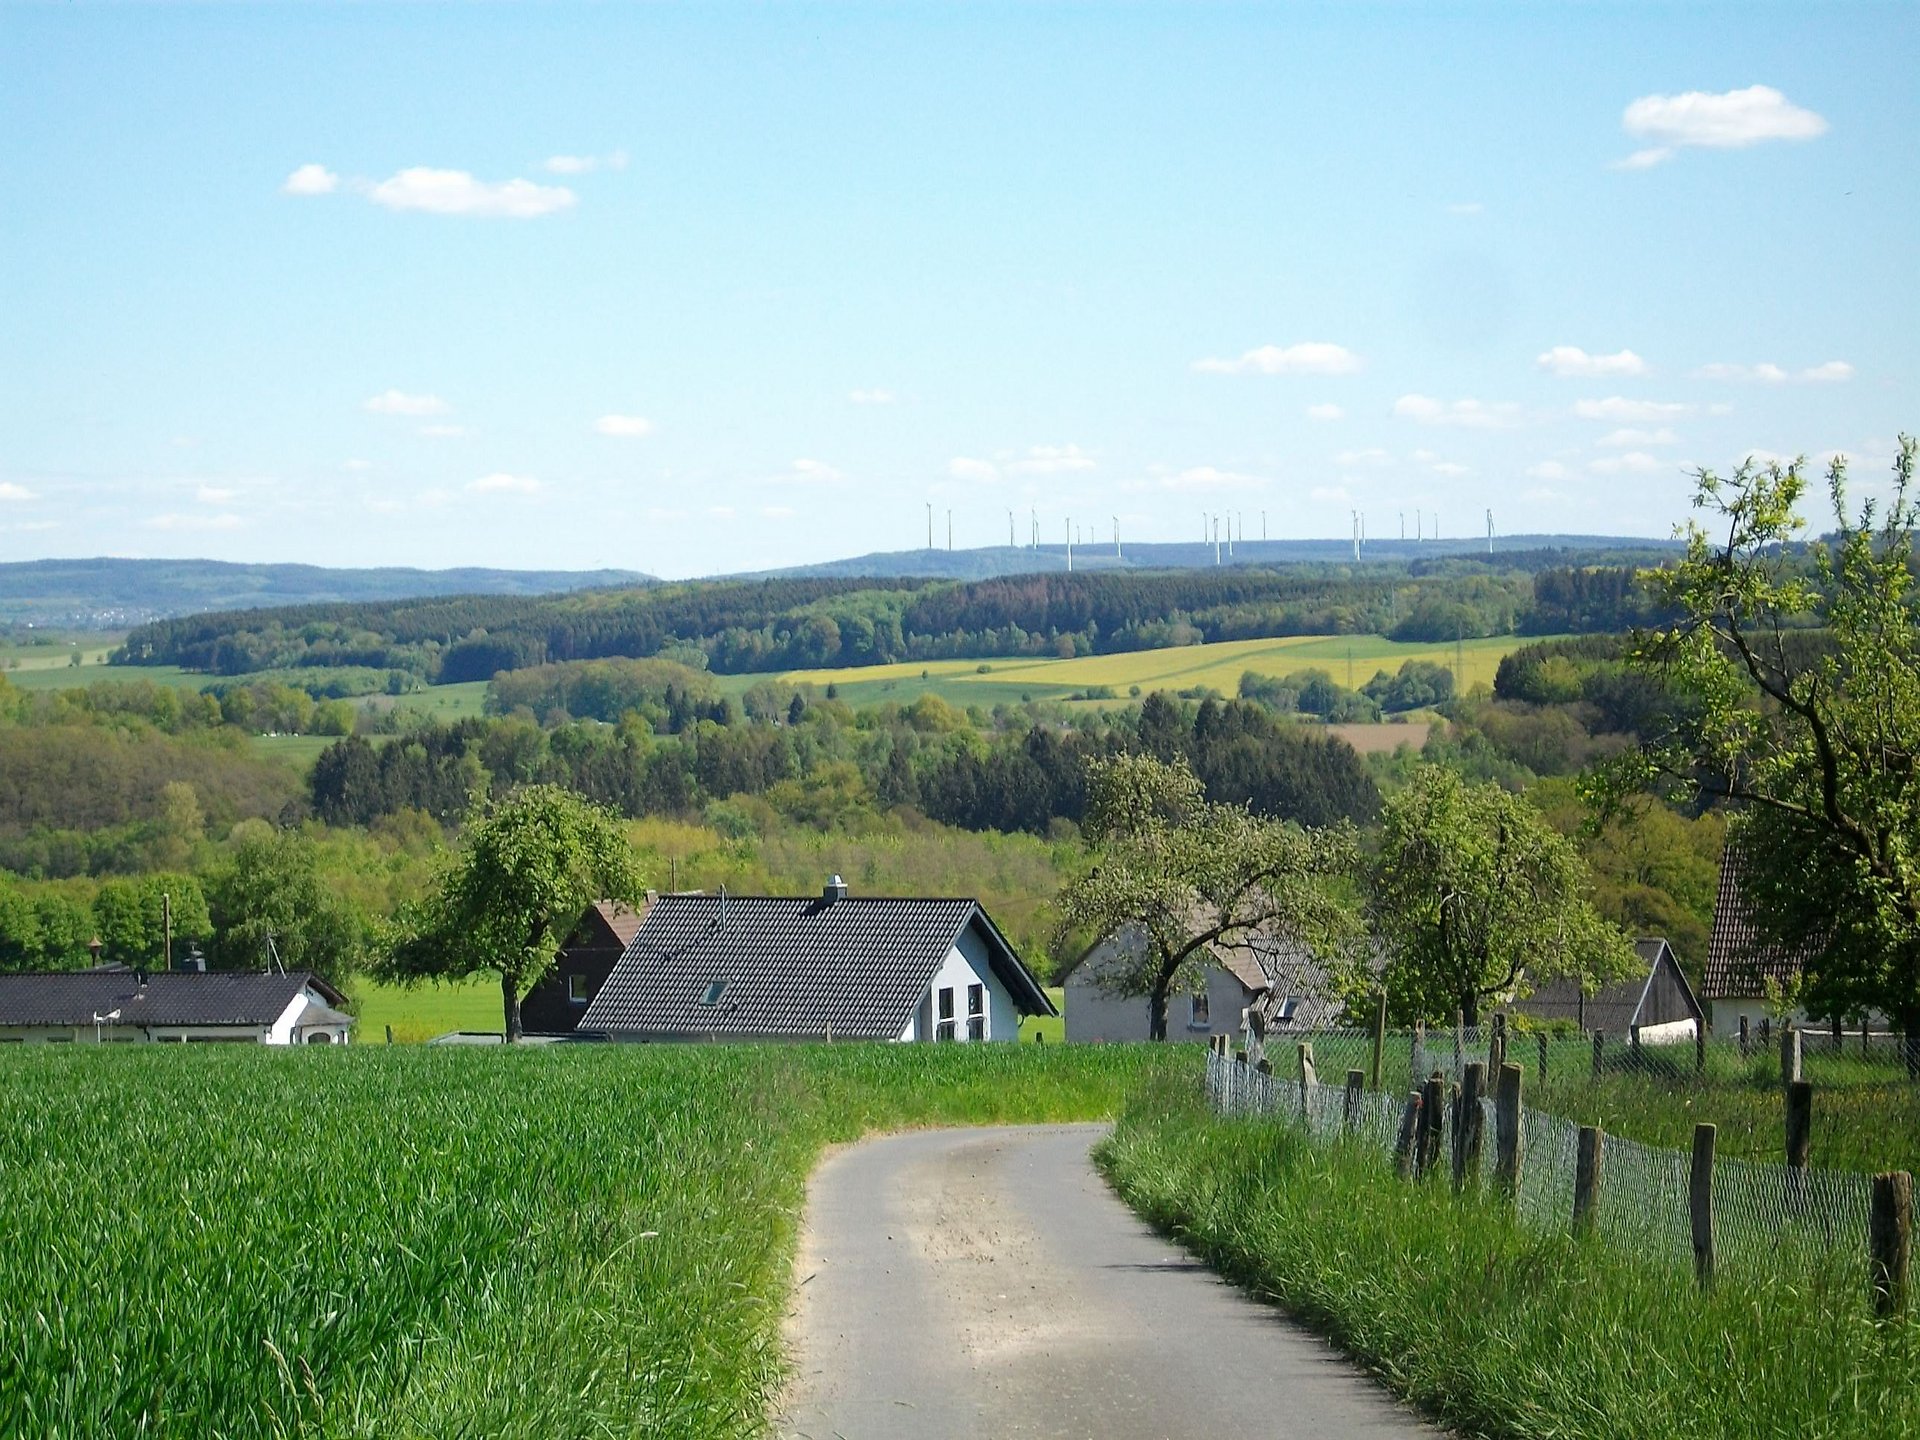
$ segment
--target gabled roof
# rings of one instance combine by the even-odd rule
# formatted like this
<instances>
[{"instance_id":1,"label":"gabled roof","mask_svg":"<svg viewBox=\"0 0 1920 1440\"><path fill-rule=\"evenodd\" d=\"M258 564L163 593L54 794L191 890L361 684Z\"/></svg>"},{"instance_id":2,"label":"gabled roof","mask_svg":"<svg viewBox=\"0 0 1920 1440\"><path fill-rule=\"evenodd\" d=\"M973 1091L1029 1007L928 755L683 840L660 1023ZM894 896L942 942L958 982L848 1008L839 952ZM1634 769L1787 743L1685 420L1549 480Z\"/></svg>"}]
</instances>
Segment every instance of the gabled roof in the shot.
<instances>
[{"instance_id":1,"label":"gabled roof","mask_svg":"<svg viewBox=\"0 0 1920 1440\"><path fill-rule=\"evenodd\" d=\"M1571 977L1547 981L1512 1007L1522 1013L1542 1021L1565 1020L1584 1024L1585 1028L1623 1036L1641 1021L1645 1000L1662 965L1666 965L1697 1019L1705 1016L1666 939L1655 937L1634 940L1634 949L1643 965L1633 975L1601 987L1582 1001L1580 981Z\"/></svg>"},{"instance_id":2,"label":"gabled roof","mask_svg":"<svg viewBox=\"0 0 1920 1440\"><path fill-rule=\"evenodd\" d=\"M992 970L1023 1014L1055 1014L1048 997L975 900L965 899L663 895L653 905L632 941L579 1022L579 1032L796 1036L895 1039L904 1031L934 975L964 931L973 926L986 944Z\"/></svg>"},{"instance_id":3,"label":"gabled roof","mask_svg":"<svg viewBox=\"0 0 1920 1440\"><path fill-rule=\"evenodd\" d=\"M623 948L631 943L644 920L645 906L635 909L622 902L613 900L599 900L592 905L592 911Z\"/></svg>"},{"instance_id":4,"label":"gabled roof","mask_svg":"<svg viewBox=\"0 0 1920 1440\"><path fill-rule=\"evenodd\" d=\"M293 1000L310 987L330 1005L344 1004L343 995L305 970L283 974L213 971L156 971L144 977L124 967L70 972L0 975L0 1026L91 1026L95 1016L120 1011L117 1025L139 1027L271 1025L282 1017Z\"/></svg>"},{"instance_id":5,"label":"gabled roof","mask_svg":"<svg viewBox=\"0 0 1920 1440\"><path fill-rule=\"evenodd\" d=\"M1785 985L1800 976L1808 958L1807 952L1762 941L1750 901L1740 883L1739 853L1731 846L1723 851L1719 884L1699 995L1705 1000L1761 996L1768 978Z\"/></svg>"}]
</instances>

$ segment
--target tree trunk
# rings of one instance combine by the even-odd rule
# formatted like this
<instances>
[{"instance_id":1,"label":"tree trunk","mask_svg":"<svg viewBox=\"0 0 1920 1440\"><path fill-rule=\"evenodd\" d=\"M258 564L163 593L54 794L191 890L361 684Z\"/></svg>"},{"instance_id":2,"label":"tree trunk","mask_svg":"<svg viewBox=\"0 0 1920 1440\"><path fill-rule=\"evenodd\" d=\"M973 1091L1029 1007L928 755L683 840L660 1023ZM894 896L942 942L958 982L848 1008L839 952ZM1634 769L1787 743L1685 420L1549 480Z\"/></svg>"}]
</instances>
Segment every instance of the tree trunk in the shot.
<instances>
[{"instance_id":1,"label":"tree trunk","mask_svg":"<svg viewBox=\"0 0 1920 1440\"><path fill-rule=\"evenodd\" d=\"M1479 994L1470 989L1463 994L1459 1008L1461 1012L1464 1025L1468 1028L1477 1028L1479 1024Z\"/></svg>"},{"instance_id":2,"label":"tree trunk","mask_svg":"<svg viewBox=\"0 0 1920 1440\"><path fill-rule=\"evenodd\" d=\"M1150 1019L1149 1040L1163 1043L1167 1037L1167 1013L1169 982L1165 978L1157 981L1150 994Z\"/></svg>"},{"instance_id":3,"label":"tree trunk","mask_svg":"<svg viewBox=\"0 0 1920 1440\"><path fill-rule=\"evenodd\" d=\"M514 979L504 972L501 977L504 1018L504 1032L506 1044L517 1043L522 1037L520 999Z\"/></svg>"}]
</instances>

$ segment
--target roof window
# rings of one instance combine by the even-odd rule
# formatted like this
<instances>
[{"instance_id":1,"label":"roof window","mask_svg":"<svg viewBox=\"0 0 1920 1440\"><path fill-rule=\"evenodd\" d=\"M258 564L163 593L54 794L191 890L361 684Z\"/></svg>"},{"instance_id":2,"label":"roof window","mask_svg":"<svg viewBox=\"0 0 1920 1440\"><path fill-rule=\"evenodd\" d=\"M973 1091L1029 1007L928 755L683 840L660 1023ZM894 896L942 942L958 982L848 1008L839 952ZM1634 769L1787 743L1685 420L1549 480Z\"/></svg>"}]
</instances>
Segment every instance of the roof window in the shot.
<instances>
[{"instance_id":1,"label":"roof window","mask_svg":"<svg viewBox=\"0 0 1920 1440\"><path fill-rule=\"evenodd\" d=\"M717 1006L726 990L728 982L724 980L716 980L708 983L699 1003L705 1006Z\"/></svg>"}]
</instances>

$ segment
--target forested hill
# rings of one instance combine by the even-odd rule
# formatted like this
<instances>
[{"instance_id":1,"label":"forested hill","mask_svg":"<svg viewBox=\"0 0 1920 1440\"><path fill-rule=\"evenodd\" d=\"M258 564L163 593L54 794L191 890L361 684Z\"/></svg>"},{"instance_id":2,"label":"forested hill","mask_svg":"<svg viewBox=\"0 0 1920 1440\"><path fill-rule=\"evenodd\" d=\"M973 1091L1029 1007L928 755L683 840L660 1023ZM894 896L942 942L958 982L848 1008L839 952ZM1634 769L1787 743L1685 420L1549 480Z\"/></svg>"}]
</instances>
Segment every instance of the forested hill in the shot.
<instances>
[{"instance_id":1,"label":"forested hill","mask_svg":"<svg viewBox=\"0 0 1920 1440\"><path fill-rule=\"evenodd\" d=\"M327 602L382 602L448 594L541 595L593 587L632 585L649 579L641 573L621 570L569 571L520 571L471 568L428 570L405 568L342 569L298 564L245 564L214 561L89 558L0 563L0 621L115 630L159 617L264 606L305 605Z\"/></svg>"},{"instance_id":2,"label":"forested hill","mask_svg":"<svg viewBox=\"0 0 1920 1440\"><path fill-rule=\"evenodd\" d=\"M687 582L544 597L466 596L375 604L334 604L207 614L158 621L136 628L113 659L120 664L166 664L226 675L301 666L346 666L401 671L438 683L481 680L533 665L610 657L663 657L700 669L738 673L949 658L1083 655L1290 635L1382 634L1398 640L1441 641L1518 633L1615 631L1656 618L1637 571L1663 557L1644 553L1636 563L1595 564L1554 550L1493 556L1440 556L1416 562L1030 574L965 583L886 577L827 577Z\"/></svg>"}]
</instances>

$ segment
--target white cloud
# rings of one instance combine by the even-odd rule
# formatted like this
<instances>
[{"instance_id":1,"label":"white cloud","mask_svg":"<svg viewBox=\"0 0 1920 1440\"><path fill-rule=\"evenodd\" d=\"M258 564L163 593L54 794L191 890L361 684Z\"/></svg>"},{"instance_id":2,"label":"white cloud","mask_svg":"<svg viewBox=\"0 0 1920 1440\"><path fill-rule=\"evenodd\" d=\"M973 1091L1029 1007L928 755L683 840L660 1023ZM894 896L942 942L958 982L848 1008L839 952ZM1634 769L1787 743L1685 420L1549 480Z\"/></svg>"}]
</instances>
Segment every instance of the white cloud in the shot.
<instances>
[{"instance_id":1,"label":"white cloud","mask_svg":"<svg viewBox=\"0 0 1920 1440\"><path fill-rule=\"evenodd\" d=\"M389 209L453 216L528 219L552 214L576 204L575 192L562 186L544 186L519 178L501 182L484 182L465 171L413 166L365 189L368 199Z\"/></svg>"},{"instance_id":2,"label":"white cloud","mask_svg":"<svg viewBox=\"0 0 1920 1440\"><path fill-rule=\"evenodd\" d=\"M1481 202L1458 202L1447 205L1448 213L1459 216L1470 216L1482 214L1485 208Z\"/></svg>"},{"instance_id":3,"label":"white cloud","mask_svg":"<svg viewBox=\"0 0 1920 1440\"><path fill-rule=\"evenodd\" d=\"M1435 473L1448 478L1456 478L1471 473L1471 468L1461 463L1444 461L1433 464L1432 468Z\"/></svg>"},{"instance_id":4,"label":"white cloud","mask_svg":"<svg viewBox=\"0 0 1920 1440\"><path fill-rule=\"evenodd\" d=\"M1233 374L1237 373L1341 375L1354 373L1362 368L1361 358L1341 345L1324 342L1302 342L1284 347L1268 345L1243 352L1238 358L1206 358L1193 362L1193 370L1205 373Z\"/></svg>"},{"instance_id":5,"label":"white cloud","mask_svg":"<svg viewBox=\"0 0 1920 1440\"><path fill-rule=\"evenodd\" d=\"M1419 422L1483 429L1507 428L1519 423L1519 408L1511 404L1492 404L1469 398L1446 402L1418 394L1408 394L1400 397L1394 404L1393 413L1397 416Z\"/></svg>"},{"instance_id":6,"label":"white cloud","mask_svg":"<svg viewBox=\"0 0 1920 1440\"><path fill-rule=\"evenodd\" d=\"M1565 465L1557 461L1547 460L1528 467L1524 473L1530 477L1545 480L1559 480L1567 478L1570 472Z\"/></svg>"},{"instance_id":7,"label":"white cloud","mask_svg":"<svg viewBox=\"0 0 1920 1440\"><path fill-rule=\"evenodd\" d=\"M445 439L465 437L468 433L466 426L455 424L431 424L420 427L418 433L425 437Z\"/></svg>"},{"instance_id":8,"label":"white cloud","mask_svg":"<svg viewBox=\"0 0 1920 1440\"><path fill-rule=\"evenodd\" d=\"M730 520L737 517L737 508L731 505L715 505L706 507L705 513L708 517L723 520Z\"/></svg>"},{"instance_id":9,"label":"white cloud","mask_svg":"<svg viewBox=\"0 0 1920 1440\"><path fill-rule=\"evenodd\" d=\"M1243 473L1223 470L1213 466L1198 466L1188 468L1161 480L1163 488L1190 493L1201 493L1254 490L1264 488L1268 483L1264 478Z\"/></svg>"},{"instance_id":10,"label":"white cloud","mask_svg":"<svg viewBox=\"0 0 1920 1440\"><path fill-rule=\"evenodd\" d=\"M1554 346L1537 357L1536 365L1561 377L1587 378L1614 375L1644 375L1648 368L1644 360L1628 348L1612 354L1590 354L1577 346Z\"/></svg>"},{"instance_id":11,"label":"white cloud","mask_svg":"<svg viewBox=\"0 0 1920 1440\"><path fill-rule=\"evenodd\" d=\"M1589 462L1589 470L1601 474L1646 474L1674 468L1673 463L1640 451L1628 451L1618 455L1603 457Z\"/></svg>"},{"instance_id":12,"label":"white cloud","mask_svg":"<svg viewBox=\"0 0 1920 1440\"><path fill-rule=\"evenodd\" d=\"M372 469L371 462L363 459L352 458L342 462L341 469L351 472L366 472Z\"/></svg>"},{"instance_id":13,"label":"white cloud","mask_svg":"<svg viewBox=\"0 0 1920 1440\"><path fill-rule=\"evenodd\" d=\"M282 193L294 196L317 196L333 193L339 187L339 176L317 163L299 165L287 178L281 187Z\"/></svg>"},{"instance_id":14,"label":"white cloud","mask_svg":"<svg viewBox=\"0 0 1920 1440\"><path fill-rule=\"evenodd\" d=\"M595 431L604 436L620 438L641 438L653 434L654 426L650 420L639 416L608 414L600 417L593 423Z\"/></svg>"},{"instance_id":15,"label":"white cloud","mask_svg":"<svg viewBox=\"0 0 1920 1440\"><path fill-rule=\"evenodd\" d=\"M1721 381L1757 382L1775 384L1784 382L1789 378L1786 371L1772 363L1747 364L1725 363L1717 362L1701 366L1693 372L1693 378Z\"/></svg>"},{"instance_id":16,"label":"white cloud","mask_svg":"<svg viewBox=\"0 0 1920 1440\"><path fill-rule=\"evenodd\" d=\"M226 531L241 527L245 522L240 516L230 513L223 513L210 516L190 514L166 513L150 517L143 523L148 528L167 531Z\"/></svg>"},{"instance_id":17,"label":"white cloud","mask_svg":"<svg viewBox=\"0 0 1920 1440\"><path fill-rule=\"evenodd\" d=\"M1595 442L1597 446L1620 449L1653 446L1669 446L1679 443L1679 437L1671 428L1664 427L1654 430L1631 428L1622 428L1609 433Z\"/></svg>"},{"instance_id":18,"label":"white cloud","mask_svg":"<svg viewBox=\"0 0 1920 1440\"><path fill-rule=\"evenodd\" d=\"M1327 422L1337 421L1345 417L1345 411L1341 406L1331 403L1322 403L1308 406L1305 412L1308 418L1316 421Z\"/></svg>"},{"instance_id":19,"label":"white cloud","mask_svg":"<svg viewBox=\"0 0 1920 1440\"><path fill-rule=\"evenodd\" d=\"M224 504L236 498L239 492L234 488L202 484L197 489L196 498L199 502L209 504Z\"/></svg>"},{"instance_id":20,"label":"white cloud","mask_svg":"<svg viewBox=\"0 0 1920 1440\"><path fill-rule=\"evenodd\" d=\"M412 394L390 389L365 401L364 408L372 413L418 417L445 414L452 409L443 399L433 394Z\"/></svg>"},{"instance_id":21,"label":"white cloud","mask_svg":"<svg viewBox=\"0 0 1920 1440\"><path fill-rule=\"evenodd\" d=\"M25 501L38 498L36 492L14 482L0 482L0 501Z\"/></svg>"},{"instance_id":22,"label":"white cloud","mask_svg":"<svg viewBox=\"0 0 1920 1440\"><path fill-rule=\"evenodd\" d=\"M1799 379L1811 382L1839 382L1851 379L1855 372L1854 367L1847 362L1834 360L1800 371Z\"/></svg>"},{"instance_id":23,"label":"white cloud","mask_svg":"<svg viewBox=\"0 0 1920 1440\"><path fill-rule=\"evenodd\" d=\"M1052 474L1093 470L1097 463L1076 444L1062 445L1037 445L1030 448L1027 456L1011 463L1007 468L1014 473L1033 474Z\"/></svg>"},{"instance_id":24,"label":"white cloud","mask_svg":"<svg viewBox=\"0 0 1920 1440\"><path fill-rule=\"evenodd\" d=\"M1338 452L1332 457L1336 463L1345 467L1368 466L1379 466L1391 463L1391 456L1388 451L1378 448L1368 448L1356 450L1351 449Z\"/></svg>"},{"instance_id":25,"label":"white cloud","mask_svg":"<svg viewBox=\"0 0 1920 1440\"><path fill-rule=\"evenodd\" d=\"M955 457L948 462L947 473L951 478L965 482L990 484L998 482L1000 475L998 467L992 462L970 457Z\"/></svg>"},{"instance_id":26,"label":"white cloud","mask_svg":"<svg viewBox=\"0 0 1920 1440\"><path fill-rule=\"evenodd\" d=\"M652 507L644 512L644 518L652 523L667 523L683 521L689 518L689 512L684 509L665 507Z\"/></svg>"},{"instance_id":27,"label":"white cloud","mask_svg":"<svg viewBox=\"0 0 1920 1440\"><path fill-rule=\"evenodd\" d=\"M467 489L477 493L496 493L537 494L542 488L541 482L534 477L510 474L505 472L494 472L469 482Z\"/></svg>"},{"instance_id":28,"label":"white cloud","mask_svg":"<svg viewBox=\"0 0 1920 1440\"><path fill-rule=\"evenodd\" d=\"M781 478L801 483L834 485L841 483L845 478L842 472L830 464L807 458L797 458L792 463L790 471Z\"/></svg>"},{"instance_id":29,"label":"white cloud","mask_svg":"<svg viewBox=\"0 0 1920 1440\"><path fill-rule=\"evenodd\" d=\"M849 391L848 398L852 403L860 405L889 405L895 403L896 398L893 392L884 388L857 389Z\"/></svg>"},{"instance_id":30,"label":"white cloud","mask_svg":"<svg viewBox=\"0 0 1920 1440\"><path fill-rule=\"evenodd\" d=\"M549 157L543 164L543 168L550 173L569 175L590 173L601 169L624 170L629 162L625 151L617 150L605 156L559 154Z\"/></svg>"},{"instance_id":31,"label":"white cloud","mask_svg":"<svg viewBox=\"0 0 1920 1440\"><path fill-rule=\"evenodd\" d=\"M1819 114L1789 102L1780 91L1762 84L1720 93L1694 91L1676 95L1651 95L1637 98L1624 109L1621 126L1631 137L1656 142L1616 163L1620 169L1645 169L1662 163L1683 148L1733 149L1773 140L1808 140L1824 134L1830 126Z\"/></svg>"},{"instance_id":32,"label":"white cloud","mask_svg":"<svg viewBox=\"0 0 1920 1440\"><path fill-rule=\"evenodd\" d=\"M797 513L793 507L781 505L769 505L761 507L759 512L762 517L770 519L786 519L793 518Z\"/></svg>"},{"instance_id":33,"label":"white cloud","mask_svg":"<svg viewBox=\"0 0 1920 1440\"><path fill-rule=\"evenodd\" d=\"M1689 414L1695 407L1686 403L1639 400L1615 396L1602 399L1579 400L1572 409L1579 418L1613 421L1617 423L1657 423Z\"/></svg>"}]
</instances>

